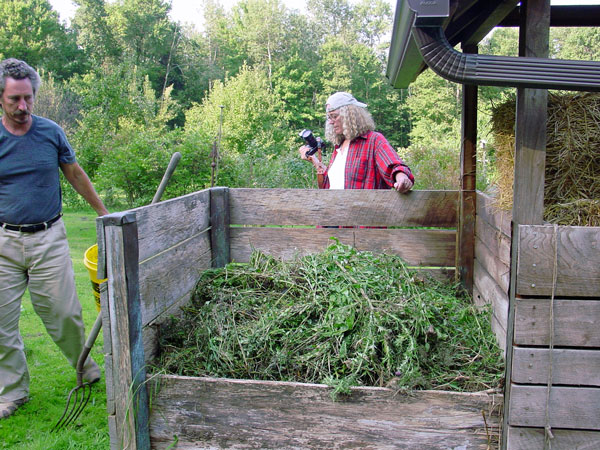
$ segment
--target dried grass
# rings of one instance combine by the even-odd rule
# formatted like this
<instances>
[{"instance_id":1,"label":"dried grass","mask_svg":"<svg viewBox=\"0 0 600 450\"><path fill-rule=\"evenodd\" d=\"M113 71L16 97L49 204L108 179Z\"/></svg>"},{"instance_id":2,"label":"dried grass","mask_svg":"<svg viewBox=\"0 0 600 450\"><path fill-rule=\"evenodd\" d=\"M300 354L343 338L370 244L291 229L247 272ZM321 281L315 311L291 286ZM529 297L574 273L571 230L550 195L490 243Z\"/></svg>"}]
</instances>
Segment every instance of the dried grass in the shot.
<instances>
[{"instance_id":1,"label":"dried grass","mask_svg":"<svg viewBox=\"0 0 600 450\"><path fill-rule=\"evenodd\" d=\"M545 179L545 206L544 217L547 221L563 225L575 225L600 226L600 94L595 93L559 94L550 93L548 106L547 141ZM515 119L515 100L514 98L494 108L492 126L496 144L496 165L498 177L494 184L497 189L497 207L507 210L512 207L514 167Z\"/></svg>"}]
</instances>

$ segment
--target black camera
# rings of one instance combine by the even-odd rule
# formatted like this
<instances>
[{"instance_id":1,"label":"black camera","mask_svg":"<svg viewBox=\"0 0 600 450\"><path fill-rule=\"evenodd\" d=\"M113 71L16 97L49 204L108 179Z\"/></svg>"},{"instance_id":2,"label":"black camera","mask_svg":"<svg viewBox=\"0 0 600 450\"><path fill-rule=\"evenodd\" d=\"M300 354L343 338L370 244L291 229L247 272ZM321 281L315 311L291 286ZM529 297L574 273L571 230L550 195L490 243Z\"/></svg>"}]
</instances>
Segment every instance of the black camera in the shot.
<instances>
[{"instance_id":1,"label":"black camera","mask_svg":"<svg viewBox=\"0 0 600 450\"><path fill-rule=\"evenodd\" d=\"M311 130L305 129L298 135L303 138L305 142L309 149L306 153L306 156L311 156L315 154L318 150L326 147L326 145L319 136L315 138Z\"/></svg>"}]
</instances>

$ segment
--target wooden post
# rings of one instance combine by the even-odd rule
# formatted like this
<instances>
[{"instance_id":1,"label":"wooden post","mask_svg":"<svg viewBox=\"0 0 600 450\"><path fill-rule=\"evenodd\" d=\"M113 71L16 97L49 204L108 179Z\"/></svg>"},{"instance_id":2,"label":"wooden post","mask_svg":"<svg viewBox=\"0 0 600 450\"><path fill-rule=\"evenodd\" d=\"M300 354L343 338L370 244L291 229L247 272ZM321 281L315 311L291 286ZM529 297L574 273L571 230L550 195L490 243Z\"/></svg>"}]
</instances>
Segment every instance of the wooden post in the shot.
<instances>
[{"instance_id":1,"label":"wooden post","mask_svg":"<svg viewBox=\"0 0 600 450\"><path fill-rule=\"evenodd\" d=\"M459 204L459 221L457 233L456 275L465 290L472 295L473 288L475 233L476 197L476 153L477 131L477 109L478 89L477 85L462 85L462 108L461 131L462 138L461 153L461 182ZM477 45L464 45L463 52L468 53L478 53Z\"/></svg>"},{"instance_id":2,"label":"wooden post","mask_svg":"<svg viewBox=\"0 0 600 450\"><path fill-rule=\"evenodd\" d=\"M211 235L212 257L212 267L223 267L230 262L230 246L229 229L230 223L229 200L229 188L223 187L218 187L210 189L210 215Z\"/></svg>"},{"instance_id":3,"label":"wooden post","mask_svg":"<svg viewBox=\"0 0 600 450\"><path fill-rule=\"evenodd\" d=\"M502 450L508 449L509 408L512 378L512 356L513 352L516 288L519 230L519 224L541 224L543 220L545 173L547 107L548 91L542 89L521 88L517 90L513 199L511 257L511 274L507 331L505 390L502 435ZM550 0L526 0L521 3L521 21L519 41L519 56L547 58L549 46L550 9Z\"/></svg>"},{"instance_id":4,"label":"wooden post","mask_svg":"<svg viewBox=\"0 0 600 450\"><path fill-rule=\"evenodd\" d=\"M139 288L139 257L137 223L135 213L127 212L108 215L102 218L104 229L104 247L106 251L106 260L108 295L107 303L110 320L111 359L112 402L114 402L114 415L109 417L109 430L117 436L111 436L111 449L150 450L148 396L145 384L146 375L144 350L142 339L142 318Z\"/></svg>"}]
</instances>

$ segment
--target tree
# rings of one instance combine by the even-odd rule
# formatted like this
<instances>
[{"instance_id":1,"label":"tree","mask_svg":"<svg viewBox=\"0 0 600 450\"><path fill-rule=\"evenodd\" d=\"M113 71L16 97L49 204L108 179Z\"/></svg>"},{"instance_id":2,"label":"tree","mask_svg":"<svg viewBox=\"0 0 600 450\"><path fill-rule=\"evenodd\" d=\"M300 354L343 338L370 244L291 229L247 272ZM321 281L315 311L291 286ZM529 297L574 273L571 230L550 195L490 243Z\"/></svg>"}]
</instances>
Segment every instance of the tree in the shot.
<instances>
[{"instance_id":1,"label":"tree","mask_svg":"<svg viewBox=\"0 0 600 450\"><path fill-rule=\"evenodd\" d=\"M283 120L283 103L269 87L268 77L264 70L244 66L236 77L228 78L224 82L216 81L202 104L194 106L186 113L185 133L197 133L201 131L213 137L216 142L221 134L221 155L223 162L219 170L219 183L232 186L252 186L255 181L255 166L268 164L270 160L276 159L288 145L282 144L288 139L294 139L287 129ZM221 127L221 113L223 117ZM204 150L210 152L208 148Z\"/></svg>"},{"instance_id":2,"label":"tree","mask_svg":"<svg viewBox=\"0 0 600 450\"><path fill-rule=\"evenodd\" d=\"M551 50L554 57L562 59L585 60L600 60L600 29L597 27L582 27L574 28L569 27L558 29L551 29L550 39L552 43Z\"/></svg>"},{"instance_id":3,"label":"tree","mask_svg":"<svg viewBox=\"0 0 600 450\"><path fill-rule=\"evenodd\" d=\"M65 79L82 70L85 65L85 59L83 54L77 47L74 34L67 31L59 21L58 13L53 10L48 0L3 0L0 4L0 50L0 59L12 57L23 60L33 67L45 69L59 79Z\"/></svg>"},{"instance_id":4,"label":"tree","mask_svg":"<svg viewBox=\"0 0 600 450\"><path fill-rule=\"evenodd\" d=\"M78 7L72 20L71 26L77 36L77 43L84 51L94 66L100 65L104 63L116 63L122 59L123 50L117 41L116 36L112 28L109 24L109 18L105 0L74 0Z\"/></svg>"}]
</instances>

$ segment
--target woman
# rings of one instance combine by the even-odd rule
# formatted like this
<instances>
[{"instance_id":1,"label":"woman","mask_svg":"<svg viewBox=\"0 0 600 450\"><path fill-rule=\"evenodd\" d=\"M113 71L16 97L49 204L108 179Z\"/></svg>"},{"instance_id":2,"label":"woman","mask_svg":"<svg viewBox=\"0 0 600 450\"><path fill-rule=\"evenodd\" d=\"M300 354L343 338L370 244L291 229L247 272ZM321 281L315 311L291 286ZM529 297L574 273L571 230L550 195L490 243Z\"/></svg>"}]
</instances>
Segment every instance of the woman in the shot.
<instances>
[{"instance_id":1,"label":"woman","mask_svg":"<svg viewBox=\"0 0 600 450\"><path fill-rule=\"evenodd\" d=\"M319 188L328 189L388 189L393 188L402 193L411 189L414 184L414 177L410 169L399 157L382 134L374 131L375 125L366 104L357 101L350 93L338 92L329 97L326 106L327 120L325 130L325 139L336 145L327 168L316 156L307 157L308 146L301 147L299 151L302 159L311 161L317 169Z\"/></svg>"}]
</instances>

